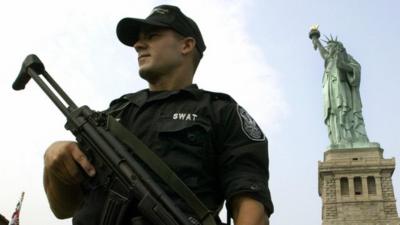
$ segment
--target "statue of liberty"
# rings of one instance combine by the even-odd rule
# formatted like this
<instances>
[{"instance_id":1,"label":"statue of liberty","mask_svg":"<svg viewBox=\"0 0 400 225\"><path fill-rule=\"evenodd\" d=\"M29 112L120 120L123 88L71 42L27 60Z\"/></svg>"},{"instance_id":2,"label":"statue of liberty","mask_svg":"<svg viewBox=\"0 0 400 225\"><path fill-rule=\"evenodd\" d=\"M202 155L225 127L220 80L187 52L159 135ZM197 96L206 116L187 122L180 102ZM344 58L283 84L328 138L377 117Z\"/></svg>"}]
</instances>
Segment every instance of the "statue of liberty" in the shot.
<instances>
[{"instance_id":1,"label":"statue of liberty","mask_svg":"<svg viewBox=\"0 0 400 225\"><path fill-rule=\"evenodd\" d=\"M320 54L325 62L325 67L322 84L323 88L324 108L324 122L328 129L328 133L331 145L330 148L342 148L363 147L370 146L369 140L366 133L362 112L362 105L359 90L360 85L361 67L359 63L347 52L342 43L332 36L325 41L327 44L325 48L319 40L320 35L317 25L312 27L309 36L312 40L315 50L319 50Z\"/></svg>"}]
</instances>

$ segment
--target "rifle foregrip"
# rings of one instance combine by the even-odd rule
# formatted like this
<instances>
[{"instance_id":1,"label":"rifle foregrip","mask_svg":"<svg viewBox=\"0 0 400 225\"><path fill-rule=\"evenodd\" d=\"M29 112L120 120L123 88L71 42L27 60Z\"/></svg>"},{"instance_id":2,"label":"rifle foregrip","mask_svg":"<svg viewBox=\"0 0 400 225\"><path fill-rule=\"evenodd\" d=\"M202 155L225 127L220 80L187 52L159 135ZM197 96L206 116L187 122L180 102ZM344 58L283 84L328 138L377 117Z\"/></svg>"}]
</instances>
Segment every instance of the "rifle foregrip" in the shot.
<instances>
[{"instance_id":1,"label":"rifle foregrip","mask_svg":"<svg viewBox=\"0 0 400 225\"><path fill-rule=\"evenodd\" d=\"M17 77L12 86L13 90L20 90L24 89L26 84L27 84L31 77L28 72L28 68L32 69L39 74L43 73L45 69L44 65L36 55L32 54L27 56L23 62L21 69Z\"/></svg>"}]
</instances>

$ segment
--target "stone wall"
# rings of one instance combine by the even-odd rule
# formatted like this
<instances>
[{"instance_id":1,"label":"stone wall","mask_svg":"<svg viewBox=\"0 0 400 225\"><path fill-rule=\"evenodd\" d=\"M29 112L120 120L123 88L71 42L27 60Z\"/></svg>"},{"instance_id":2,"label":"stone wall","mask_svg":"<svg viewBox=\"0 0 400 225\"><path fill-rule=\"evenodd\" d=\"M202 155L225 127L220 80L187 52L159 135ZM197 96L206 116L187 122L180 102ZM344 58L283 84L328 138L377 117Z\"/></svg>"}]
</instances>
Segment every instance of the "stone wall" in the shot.
<instances>
[{"instance_id":1,"label":"stone wall","mask_svg":"<svg viewBox=\"0 0 400 225\"><path fill-rule=\"evenodd\" d=\"M352 149L330 150L324 153L324 161L319 163L319 192L323 202L322 213L323 225L400 225L400 219L397 212L396 203L391 177L395 167L395 163L394 159L383 159L383 150L379 148L368 148L366 149ZM346 190L342 193L341 188Z\"/></svg>"},{"instance_id":2,"label":"stone wall","mask_svg":"<svg viewBox=\"0 0 400 225\"><path fill-rule=\"evenodd\" d=\"M324 181L324 206L323 218L329 219L336 218L337 218L337 210L336 201L337 203L336 194L336 187L335 180L334 176L325 176Z\"/></svg>"}]
</instances>

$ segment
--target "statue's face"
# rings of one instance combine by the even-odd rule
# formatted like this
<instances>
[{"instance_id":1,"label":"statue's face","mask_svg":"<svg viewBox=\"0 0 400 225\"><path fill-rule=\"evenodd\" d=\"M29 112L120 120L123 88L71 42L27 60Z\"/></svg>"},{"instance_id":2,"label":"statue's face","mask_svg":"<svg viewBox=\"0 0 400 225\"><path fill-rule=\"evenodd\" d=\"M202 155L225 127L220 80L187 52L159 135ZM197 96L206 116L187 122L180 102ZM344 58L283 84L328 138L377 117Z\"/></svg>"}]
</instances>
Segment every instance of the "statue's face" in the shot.
<instances>
[{"instance_id":1,"label":"statue's face","mask_svg":"<svg viewBox=\"0 0 400 225\"><path fill-rule=\"evenodd\" d=\"M336 52L336 49L337 45L335 43L331 42L330 43L329 42L327 46L327 50L331 56L332 55Z\"/></svg>"},{"instance_id":2,"label":"statue's face","mask_svg":"<svg viewBox=\"0 0 400 225\"><path fill-rule=\"evenodd\" d=\"M331 41L333 42L329 42L326 48L330 55L332 55L336 53L341 51L343 49L343 45L339 42L335 42Z\"/></svg>"}]
</instances>

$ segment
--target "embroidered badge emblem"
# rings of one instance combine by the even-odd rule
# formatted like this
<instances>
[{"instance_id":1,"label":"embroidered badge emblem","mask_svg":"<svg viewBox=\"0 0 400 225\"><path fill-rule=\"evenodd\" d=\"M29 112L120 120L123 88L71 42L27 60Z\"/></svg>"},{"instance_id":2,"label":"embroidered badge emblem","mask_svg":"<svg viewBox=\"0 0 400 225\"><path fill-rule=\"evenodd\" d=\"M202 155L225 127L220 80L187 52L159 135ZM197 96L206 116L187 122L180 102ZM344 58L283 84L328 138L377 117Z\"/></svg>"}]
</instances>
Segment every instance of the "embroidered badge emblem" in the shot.
<instances>
[{"instance_id":1,"label":"embroidered badge emblem","mask_svg":"<svg viewBox=\"0 0 400 225\"><path fill-rule=\"evenodd\" d=\"M247 112L244 108L239 105L237 105L237 112L239 116L241 122L241 126L243 131L249 139L256 141L263 141L265 140L265 136L259 127L256 122Z\"/></svg>"}]
</instances>

